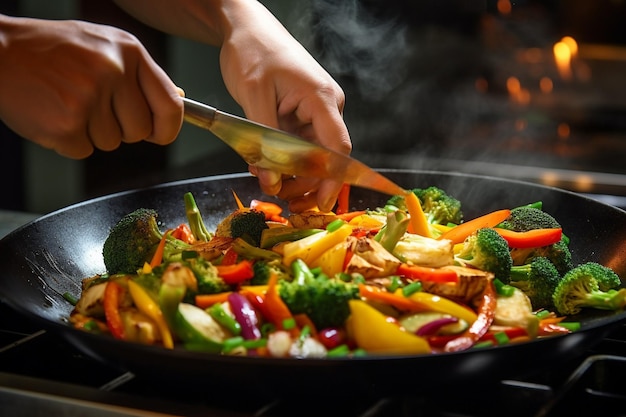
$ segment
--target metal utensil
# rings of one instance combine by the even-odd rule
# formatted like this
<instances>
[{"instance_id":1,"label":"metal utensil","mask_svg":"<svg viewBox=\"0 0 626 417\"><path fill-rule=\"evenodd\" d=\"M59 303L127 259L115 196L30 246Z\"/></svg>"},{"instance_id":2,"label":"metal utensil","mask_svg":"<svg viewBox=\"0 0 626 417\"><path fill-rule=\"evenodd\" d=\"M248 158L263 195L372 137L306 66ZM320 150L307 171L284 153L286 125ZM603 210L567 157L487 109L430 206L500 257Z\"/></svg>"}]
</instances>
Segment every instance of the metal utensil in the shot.
<instances>
[{"instance_id":1,"label":"metal utensil","mask_svg":"<svg viewBox=\"0 0 626 417\"><path fill-rule=\"evenodd\" d=\"M279 172L283 174L324 179L331 178L347 183L391 195L406 194L405 190L387 178L361 162L348 156L304 140L283 131L271 128L234 115L223 112L213 107L184 97L184 117L185 121L210 131L233 149L250 165Z\"/></svg>"}]
</instances>

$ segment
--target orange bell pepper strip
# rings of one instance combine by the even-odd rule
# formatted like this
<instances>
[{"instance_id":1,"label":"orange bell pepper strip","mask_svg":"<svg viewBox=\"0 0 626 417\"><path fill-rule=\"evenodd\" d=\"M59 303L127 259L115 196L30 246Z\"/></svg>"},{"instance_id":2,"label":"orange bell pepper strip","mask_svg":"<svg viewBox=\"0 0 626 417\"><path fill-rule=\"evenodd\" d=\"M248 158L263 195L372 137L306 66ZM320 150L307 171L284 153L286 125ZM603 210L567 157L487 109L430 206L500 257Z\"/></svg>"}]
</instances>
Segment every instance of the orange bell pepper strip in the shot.
<instances>
[{"instance_id":1,"label":"orange bell pepper strip","mask_svg":"<svg viewBox=\"0 0 626 417\"><path fill-rule=\"evenodd\" d=\"M266 221L272 221L281 223L286 224L288 219L282 216L283 209L278 204L271 202L264 201L253 199L250 204L250 208L264 213Z\"/></svg>"},{"instance_id":2,"label":"orange bell pepper strip","mask_svg":"<svg viewBox=\"0 0 626 417\"><path fill-rule=\"evenodd\" d=\"M465 239L477 230L483 228L492 228L499 224L510 216L510 209L503 209L501 210L494 211L460 224L441 234L437 239L448 239L454 244L462 243Z\"/></svg>"},{"instance_id":3,"label":"orange bell pepper strip","mask_svg":"<svg viewBox=\"0 0 626 417\"><path fill-rule=\"evenodd\" d=\"M359 284L359 294L362 298L390 305L401 311L412 312L418 312L430 310L428 306L401 295L395 294L371 285Z\"/></svg>"},{"instance_id":4,"label":"orange bell pepper strip","mask_svg":"<svg viewBox=\"0 0 626 417\"><path fill-rule=\"evenodd\" d=\"M284 324L286 320L295 320L291 312L280 296L278 289L278 274L272 273L268 281L267 288L264 298L265 311L267 315L267 319L276 326L277 329L284 329Z\"/></svg>"},{"instance_id":5,"label":"orange bell pepper strip","mask_svg":"<svg viewBox=\"0 0 626 417\"><path fill-rule=\"evenodd\" d=\"M443 283L458 283L458 276L456 272L451 269L427 267L402 263L396 268L396 274L403 276L410 279L423 281Z\"/></svg>"},{"instance_id":6,"label":"orange bell pepper strip","mask_svg":"<svg viewBox=\"0 0 626 417\"><path fill-rule=\"evenodd\" d=\"M432 236L428 222L424 213L419 199L416 194L412 192L408 192L405 196L405 201L410 218L408 232L431 238Z\"/></svg>"},{"instance_id":7,"label":"orange bell pepper strip","mask_svg":"<svg viewBox=\"0 0 626 417\"><path fill-rule=\"evenodd\" d=\"M480 304L476 321L460 336L446 343L444 350L446 352L455 352L469 349L487 333L494 319L497 302L497 296L495 288L491 279L489 279L485 287Z\"/></svg>"},{"instance_id":8,"label":"orange bell pepper strip","mask_svg":"<svg viewBox=\"0 0 626 417\"><path fill-rule=\"evenodd\" d=\"M237 284L250 279L254 276L254 272L252 262L245 259L237 263L226 265L216 265L218 275L227 285Z\"/></svg>"},{"instance_id":9,"label":"orange bell pepper strip","mask_svg":"<svg viewBox=\"0 0 626 417\"><path fill-rule=\"evenodd\" d=\"M342 215L349 212L349 206L350 184L344 183L341 188L337 200L337 205L335 211L336 215Z\"/></svg>"},{"instance_id":10,"label":"orange bell pepper strip","mask_svg":"<svg viewBox=\"0 0 626 417\"><path fill-rule=\"evenodd\" d=\"M125 291L123 287L114 281L110 280L106 283L106 285L104 293L103 304L107 327L113 336L118 339L125 339L125 333L119 310L120 301Z\"/></svg>"},{"instance_id":11,"label":"orange bell pepper strip","mask_svg":"<svg viewBox=\"0 0 626 417\"><path fill-rule=\"evenodd\" d=\"M213 294L197 294L195 297L195 305L203 309L210 307L215 304L220 303L227 302L230 291L226 292L219 293Z\"/></svg>"},{"instance_id":12,"label":"orange bell pepper strip","mask_svg":"<svg viewBox=\"0 0 626 417\"><path fill-rule=\"evenodd\" d=\"M553 228L535 229L523 232L518 232L506 229L498 228L494 228L508 243L510 248L530 248L546 246L559 242L562 237L562 228Z\"/></svg>"}]
</instances>

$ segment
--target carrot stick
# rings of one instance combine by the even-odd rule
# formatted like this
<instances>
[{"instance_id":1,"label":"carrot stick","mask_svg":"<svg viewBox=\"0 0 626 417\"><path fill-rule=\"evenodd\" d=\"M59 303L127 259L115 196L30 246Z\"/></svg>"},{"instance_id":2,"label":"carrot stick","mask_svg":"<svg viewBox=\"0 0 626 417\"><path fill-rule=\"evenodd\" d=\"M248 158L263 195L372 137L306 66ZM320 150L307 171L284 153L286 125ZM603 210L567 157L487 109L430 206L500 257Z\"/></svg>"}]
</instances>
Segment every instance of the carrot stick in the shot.
<instances>
[{"instance_id":1,"label":"carrot stick","mask_svg":"<svg viewBox=\"0 0 626 417\"><path fill-rule=\"evenodd\" d=\"M406 297L397 295L388 291L371 286L370 285L360 284L359 287L359 295L364 298L390 305L400 310L405 311L414 312L427 311L431 308L427 306L412 300Z\"/></svg>"},{"instance_id":2,"label":"carrot stick","mask_svg":"<svg viewBox=\"0 0 626 417\"><path fill-rule=\"evenodd\" d=\"M211 294L199 294L195 296L195 304L199 307L205 309L215 304L220 303L227 302L230 291L226 292Z\"/></svg>"},{"instance_id":3,"label":"carrot stick","mask_svg":"<svg viewBox=\"0 0 626 417\"><path fill-rule=\"evenodd\" d=\"M418 197L412 192L408 192L405 197L405 201L410 217L409 227L408 232L427 237L432 237L430 228Z\"/></svg>"},{"instance_id":4,"label":"carrot stick","mask_svg":"<svg viewBox=\"0 0 626 417\"><path fill-rule=\"evenodd\" d=\"M240 209L240 210L244 208L244 206L243 204L234 190L231 190L235 199L238 209Z\"/></svg>"},{"instance_id":5,"label":"carrot stick","mask_svg":"<svg viewBox=\"0 0 626 417\"><path fill-rule=\"evenodd\" d=\"M460 224L443 233L437 239L448 239L454 244L461 243L470 235L477 230L483 228L489 228L494 227L506 219L510 214L510 209L503 209L501 210L494 211Z\"/></svg>"},{"instance_id":6,"label":"carrot stick","mask_svg":"<svg viewBox=\"0 0 626 417\"><path fill-rule=\"evenodd\" d=\"M150 267L153 268L161 264L163 259L164 250L168 234L172 231L171 230L167 230L163 235L152 258L150 263Z\"/></svg>"},{"instance_id":7,"label":"carrot stick","mask_svg":"<svg viewBox=\"0 0 626 417\"><path fill-rule=\"evenodd\" d=\"M344 183L339 193L337 201L337 206L335 212L338 216L339 215L349 212L349 204L350 184Z\"/></svg>"}]
</instances>

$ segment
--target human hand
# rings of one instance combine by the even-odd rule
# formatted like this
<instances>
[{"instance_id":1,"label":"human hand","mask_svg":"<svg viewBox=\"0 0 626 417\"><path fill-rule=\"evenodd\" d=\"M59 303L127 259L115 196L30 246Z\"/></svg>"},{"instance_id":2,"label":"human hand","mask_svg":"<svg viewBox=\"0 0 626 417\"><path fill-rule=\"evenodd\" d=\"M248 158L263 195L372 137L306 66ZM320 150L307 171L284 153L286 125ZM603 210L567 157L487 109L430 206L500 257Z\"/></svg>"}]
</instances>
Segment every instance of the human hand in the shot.
<instances>
[{"instance_id":1,"label":"human hand","mask_svg":"<svg viewBox=\"0 0 626 417\"><path fill-rule=\"evenodd\" d=\"M0 16L0 119L19 135L67 157L79 159L89 156L95 148L107 151L116 149L122 142L132 143L144 140L158 144L168 144L174 140L182 124L182 103L179 97L182 92L153 60L138 40L129 33L112 27L77 21L51 21Z\"/></svg>"},{"instance_id":2,"label":"human hand","mask_svg":"<svg viewBox=\"0 0 626 417\"><path fill-rule=\"evenodd\" d=\"M290 132L341 153L351 153L351 142L342 115L345 99L342 89L308 52L286 30L268 11L260 6L248 20L245 15L239 15L240 22L225 32L220 55L221 70L226 85L231 95L242 107L247 117L258 122ZM258 177L261 188L267 195L275 195L289 202L289 210L297 212L317 206L321 211L329 211L334 207L342 183L331 179L323 180L299 177L286 177L274 172L250 167L250 171Z\"/></svg>"}]
</instances>

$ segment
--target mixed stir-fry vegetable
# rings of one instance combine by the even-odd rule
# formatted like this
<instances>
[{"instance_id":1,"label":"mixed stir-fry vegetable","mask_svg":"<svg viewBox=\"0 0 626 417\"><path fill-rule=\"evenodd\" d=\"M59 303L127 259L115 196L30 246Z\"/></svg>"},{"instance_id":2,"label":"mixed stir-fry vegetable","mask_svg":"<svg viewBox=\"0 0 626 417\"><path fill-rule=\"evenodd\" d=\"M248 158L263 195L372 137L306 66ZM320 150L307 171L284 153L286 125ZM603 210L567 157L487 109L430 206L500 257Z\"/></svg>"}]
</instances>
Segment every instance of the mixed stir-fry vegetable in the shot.
<instances>
[{"instance_id":1,"label":"mixed stir-fry vegetable","mask_svg":"<svg viewBox=\"0 0 626 417\"><path fill-rule=\"evenodd\" d=\"M110 231L102 250L107 273L85 279L71 316L71 324L86 331L104 333L125 341L228 355L315 358L365 355L432 354L520 342L576 331L581 325L570 317L585 309L619 310L626 306L626 293L616 272L592 261L574 266L568 240L559 222L537 203L494 211L472 219L464 219L461 202L443 190L434 186L391 197L384 206L348 212L349 187L345 188L334 213L312 211L283 217L282 209L273 203L254 200L246 207L237 199L238 207L212 230L208 230L192 193L184 194L187 222L166 231L160 230L155 209L140 208L124 216Z\"/></svg>"}]
</instances>

